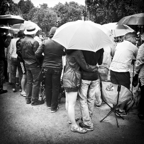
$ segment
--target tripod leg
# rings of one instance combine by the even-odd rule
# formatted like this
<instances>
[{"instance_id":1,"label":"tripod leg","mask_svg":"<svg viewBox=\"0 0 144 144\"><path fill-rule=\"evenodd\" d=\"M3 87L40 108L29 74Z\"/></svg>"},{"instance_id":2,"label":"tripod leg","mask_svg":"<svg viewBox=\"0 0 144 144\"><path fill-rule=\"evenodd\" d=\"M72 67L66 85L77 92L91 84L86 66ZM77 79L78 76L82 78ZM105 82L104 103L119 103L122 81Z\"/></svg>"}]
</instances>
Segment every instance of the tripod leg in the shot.
<instances>
[{"instance_id":1,"label":"tripod leg","mask_svg":"<svg viewBox=\"0 0 144 144\"><path fill-rule=\"evenodd\" d=\"M113 113L115 114L116 124L117 122L117 127L119 127L118 120L116 114L117 113Z\"/></svg>"},{"instance_id":2,"label":"tripod leg","mask_svg":"<svg viewBox=\"0 0 144 144\"><path fill-rule=\"evenodd\" d=\"M113 110L112 110L101 120L99 121L101 122L113 112Z\"/></svg>"}]
</instances>

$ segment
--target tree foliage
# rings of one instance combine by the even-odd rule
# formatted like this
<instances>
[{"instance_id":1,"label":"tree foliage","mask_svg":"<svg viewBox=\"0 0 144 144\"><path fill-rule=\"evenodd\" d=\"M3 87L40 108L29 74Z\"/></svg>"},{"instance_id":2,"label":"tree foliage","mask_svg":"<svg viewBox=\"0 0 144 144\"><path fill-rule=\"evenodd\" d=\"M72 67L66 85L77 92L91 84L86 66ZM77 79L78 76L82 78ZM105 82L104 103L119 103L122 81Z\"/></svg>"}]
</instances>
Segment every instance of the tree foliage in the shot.
<instances>
[{"instance_id":1,"label":"tree foliage","mask_svg":"<svg viewBox=\"0 0 144 144\"><path fill-rule=\"evenodd\" d=\"M17 5L18 4L16 4L11 0L1 0L0 3L0 15L10 14L14 14L17 15L21 14L21 12Z\"/></svg>"},{"instance_id":2,"label":"tree foliage","mask_svg":"<svg viewBox=\"0 0 144 144\"><path fill-rule=\"evenodd\" d=\"M52 26L56 26L57 19L57 15L53 10L49 8L45 5L41 5L41 7L39 8L34 8L30 11L28 15L30 16L28 17L29 19L30 20L38 24L42 29L45 33L49 33L48 32Z\"/></svg>"},{"instance_id":3,"label":"tree foliage","mask_svg":"<svg viewBox=\"0 0 144 144\"><path fill-rule=\"evenodd\" d=\"M71 3L64 3L66 4L59 3L52 9L57 13L59 20L59 26L67 22L78 20L82 19L81 18L81 15L84 8L82 7L84 6L79 6L78 4L74 2L69 2Z\"/></svg>"},{"instance_id":4,"label":"tree foliage","mask_svg":"<svg viewBox=\"0 0 144 144\"><path fill-rule=\"evenodd\" d=\"M0 3L0 14L6 14L10 13L11 14L20 15L26 20L31 20L38 24L41 27L44 32L48 33L48 32L52 26L60 26L65 23L71 21L82 19L82 15L95 22L98 23L102 24L110 22L115 22L119 21L122 17L133 14L137 13L144 12L144 0L85 0L85 4L86 6L79 5L78 3L72 1L68 3L66 2L65 4L59 3L52 8L49 8L47 4L45 3L41 5L39 6L41 7L34 7L33 3L29 0L20 0L18 4L16 4L11 0L1 0Z\"/></svg>"},{"instance_id":5,"label":"tree foliage","mask_svg":"<svg viewBox=\"0 0 144 144\"><path fill-rule=\"evenodd\" d=\"M28 15L31 9L35 8L34 7L33 2L32 4L31 0L25 0L27 1L23 0L20 0L18 4L18 6L20 9L22 13L24 19L28 20Z\"/></svg>"},{"instance_id":6,"label":"tree foliage","mask_svg":"<svg viewBox=\"0 0 144 144\"><path fill-rule=\"evenodd\" d=\"M87 7L87 11L89 15L88 15L90 19L98 23L102 23L100 24L111 22L115 22L119 20L123 17L127 15L129 15L137 13L144 12L144 1L142 0L109 0L85 0L86 5Z\"/></svg>"}]
</instances>

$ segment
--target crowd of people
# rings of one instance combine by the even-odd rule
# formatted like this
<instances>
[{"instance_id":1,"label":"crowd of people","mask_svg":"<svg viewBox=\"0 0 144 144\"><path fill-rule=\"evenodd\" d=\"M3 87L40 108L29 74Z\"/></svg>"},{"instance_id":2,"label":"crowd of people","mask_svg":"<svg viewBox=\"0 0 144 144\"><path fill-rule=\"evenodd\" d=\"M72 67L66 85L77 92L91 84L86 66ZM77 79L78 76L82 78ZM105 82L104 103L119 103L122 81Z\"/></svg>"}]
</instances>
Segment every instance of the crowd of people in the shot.
<instances>
[{"instance_id":1,"label":"crowd of people","mask_svg":"<svg viewBox=\"0 0 144 144\"><path fill-rule=\"evenodd\" d=\"M107 68L110 69L110 81L115 84L122 85L130 90L132 83L135 87L138 83L140 86L141 95L139 104L138 113L139 118L142 120L144 119L144 54L144 34L141 34L141 44L138 48L137 43L137 37L136 33L127 33L126 35L122 36L122 40L115 44L115 48L108 51L104 48L102 48L96 52L85 51L79 50L68 50L58 43L53 40L52 38L56 31L58 27L52 27L49 33L49 37L44 40L40 39L39 34L34 27L30 27L24 31L19 31L17 35L12 37L11 35L0 35L0 46L1 44L0 53L0 94L6 93L8 91L3 89L4 79L4 73L5 61L7 58L7 68L6 75L8 75L8 81L12 86L12 91L15 92L18 90L17 83L19 84L20 95L26 98L26 104L31 104L32 106L39 105L44 103L44 101L39 100L40 91L42 79L44 78L45 94L45 101L47 108L51 109L52 114L59 110L58 101L61 87L63 86L65 94L65 107L68 115L69 123L71 124L70 128L72 132L82 133L83 134L94 130L92 118L95 103L96 99L100 101L98 105L99 107L102 103L100 96L97 96L97 91L100 91L99 82L99 74L98 70L100 65L107 65ZM75 115L75 107L77 99L79 100L80 104L81 117L81 121L78 125ZM135 72L133 76L133 83L131 80L129 69L131 65L135 66ZM119 112L124 112L125 102L119 106ZM66 64L63 63L63 58L65 56ZM112 85L109 88L111 91ZM106 58L107 56L109 60Z\"/></svg>"}]
</instances>

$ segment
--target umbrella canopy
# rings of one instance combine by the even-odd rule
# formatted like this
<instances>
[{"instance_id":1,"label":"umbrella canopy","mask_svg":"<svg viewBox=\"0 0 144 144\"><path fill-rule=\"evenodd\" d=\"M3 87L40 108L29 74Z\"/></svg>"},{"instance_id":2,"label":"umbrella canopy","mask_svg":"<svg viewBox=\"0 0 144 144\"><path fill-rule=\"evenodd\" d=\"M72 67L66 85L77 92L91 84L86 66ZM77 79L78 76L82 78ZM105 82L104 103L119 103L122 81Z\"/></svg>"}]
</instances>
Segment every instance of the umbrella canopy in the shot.
<instances>
[{"instance_id":1,"label":"umbrella canopy","mask_svg":"<svg viewBox=\"0 0 144 144\"><path fill-rule=\"evenodd\" d=\"M13 30L19 30L17 31L22 30L23 30L23 31L28 28L32 26L36 28L37 30L37 31L42 29L35 23L31 21L24 21L24 23L18 24L13 25L11 28Z\"/></svg>"},{"instance_id":2,"label":"umbrella canopy","mask_svg":"<svg viewBox=\"0 0 144 144\"><path fill-rule=\"evenodd\" d=\"M3 25L11 25L19 23L23 23L24 21L25 20L21 17L16 15L0 15L0 24Z\"/></svg>"},{"instance_id":3,"label":"umbrella canopy","mask_svg":"<svg viewBox=\"0 0 144 144\"><path fill-rule=\"evenodd\" d=\"M133 25L144 25L144 13L139 13L137 14L136 14L128 16L122 18L118 23L118 24L122 25L120 24Z\"/></svg>"},{"instance_id":4,"label":"umbrella canopy","mask_svg":"<svg viewBox=\"0 0 144 144\"><path fill-rule=\"evenodd\" d=\"M133 32L134 32L134 30L128 26L126 25L119 25L116 23L107 23L109 24L104 24L103 26L108 29L109 29L109 32L111 36L116 37L122 36L126 34L126 33Z\"/></svg>"},{"instance_id":5,"label":"umbrella canopy","mask_svg":"<svg viewBox=\"0 0 144 144\"><path fill-rule=\"evenodd\" d=\"M115 36L118 37L118 36L122 36L130 32L134 32L134 30L128 26L126 25L117 25L114 30L115 31L113 31Z\"/></svg>"},{"instance_id":6,"label":"umbrella canopy","mask_svg":"<svg viewBox=\"0 0 144 144\"><path fill-rule=\"evenodd\" d=\"M10 27L8 26L0 26L0 29L9 30L10 30Z\"/></svg>"},{"instance_id":7,"label":"umbrella canopy","mask_svg":"<svg viewBox=\"0 0 144 144\"><path fill-rule=\"evenodd\" d=\"M87 21L77 20L79 21L69 22L67 23L58 28L52 39L57 42L64 46L67 49L75 49L82 50L93 51L95 52L100 49L108 45L112 45L113 43L104 31L102 30L103 28L102 26L91 21Z\"/></svg>"}]
</instances>

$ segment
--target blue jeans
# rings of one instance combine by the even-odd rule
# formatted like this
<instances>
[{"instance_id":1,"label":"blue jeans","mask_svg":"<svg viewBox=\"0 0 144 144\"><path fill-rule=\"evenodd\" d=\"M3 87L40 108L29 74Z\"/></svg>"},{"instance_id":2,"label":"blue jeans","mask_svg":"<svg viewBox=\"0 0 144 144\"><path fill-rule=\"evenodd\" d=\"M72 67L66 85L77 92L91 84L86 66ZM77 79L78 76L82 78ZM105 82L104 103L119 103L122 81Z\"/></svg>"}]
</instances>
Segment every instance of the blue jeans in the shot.
<instances>
[{"instance_id":1,"label":"blue jeans","mask_svg":"<svg viewBox=\"0 0 144 144\"><path fill-rule=\"evenodd\" d=\"M60 78L62 69L48 68L44 68L45 76L45 87L46 99L46 103L48 107L51 107L51 110L56 110L58 106L58 97L60 93Z\"/></svg>"},{"instance_id":2,"label":"blue jeans","mask_svg":"<svg viewBox=\"0 0 144 144\"><path fill-rule=\"evenodd\" d=\"M34 101L37 101L39 97L40 79L39 81L39 79L41 70L40 66L39 66L36 64L32 64L30 65L26 65L26 72L27 80L26 91L26 95L27 93L26 99L31 99L32 103Z\"/></svg>"},{"instance_id":3,"label":"blue jeans","mask_svg":"<svg viewBox=\"0 0 144 144\"><path fill-rule=\"evenodd\" d=\"M81 86L79 92L79 96L80 106L83 122L84 124L93 128L92 118L94 106L95 99L96 89L98 82L98 80L91 81L89 80L82 80L81 82Z\"/></svg>"},{"instance_id":4,"label":"blue jeans","mask_svg":"<svg viewBox=\"0 0 144 144\"><path fill-rule=\"evenodd\" d=\"M18 68L19 80L19 84L21 84L22 72L22 68L21 70L20 62L16 59L18 58L11 58L11 72L12 76L11 74L12 85L13 83L12 87L15 88L16 86L16 72Z\"/></svg>"}]
</instances>

